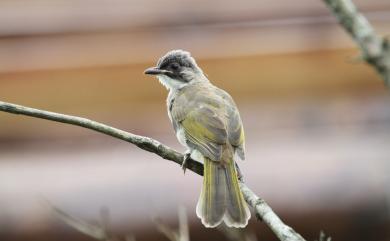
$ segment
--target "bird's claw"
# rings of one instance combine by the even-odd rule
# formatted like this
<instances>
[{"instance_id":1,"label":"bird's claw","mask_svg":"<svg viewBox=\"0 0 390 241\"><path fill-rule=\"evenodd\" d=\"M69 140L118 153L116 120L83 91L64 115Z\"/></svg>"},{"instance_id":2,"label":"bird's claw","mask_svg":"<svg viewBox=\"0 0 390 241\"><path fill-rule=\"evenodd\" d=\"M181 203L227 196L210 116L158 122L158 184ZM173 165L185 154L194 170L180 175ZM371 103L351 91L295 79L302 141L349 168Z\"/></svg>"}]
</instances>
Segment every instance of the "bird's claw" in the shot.
<instances>
[{"instance_id":1,"label":"bird's claw","mask_svg":"<svg viewBox=\"0 0 390 241\"><path fill-rule=\"evenodd\" d=\"M190 158L191 157L191 153L190 152L186 152L184 155L183 160L181 167L184 173L186 172L186 168L187 168L186 166L187 162Z\"/></svg>"}]
</instances>

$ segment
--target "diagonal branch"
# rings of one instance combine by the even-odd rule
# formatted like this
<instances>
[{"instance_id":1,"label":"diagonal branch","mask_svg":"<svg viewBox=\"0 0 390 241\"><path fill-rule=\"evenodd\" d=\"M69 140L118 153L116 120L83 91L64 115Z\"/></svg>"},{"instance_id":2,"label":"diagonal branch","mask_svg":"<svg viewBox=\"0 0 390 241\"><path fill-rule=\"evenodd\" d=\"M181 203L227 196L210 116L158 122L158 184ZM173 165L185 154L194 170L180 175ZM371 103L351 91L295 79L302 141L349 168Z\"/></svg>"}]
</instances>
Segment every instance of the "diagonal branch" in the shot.
<instances>
[{"instance_id":1,"label":"diagonal branch","mask_svg":"<svg viewBox=\"0 0 390 241\"><path fill-rule=\"evenodd\" d=\"M167 238L171 241L188 241L190 240L188 223L186 211L184 207L179 207L178 211L179 225L178 229L176 230L175 230L171 228L160 220L159 218L154 218L153 222L154 221L158 230Z\"/></svg>"},{"instance_id":2,"label":"diagonal branch","mask_svg":"<svg viewBox=\"0 0 390 241\"><path fill-rule=\"evenodd\" d=\"M164 159L172 161L180 165L182 164L184 156L180 153L161 143L151 138L137 135L94 121L84 118L56 113L4 102L0 101L0 111L6 112L14 114L19 114L44 119L78 126L93 130L133 144L144 150L157 154ZM249 205L253 208L256 214L275 234L281 241L306 241L303 237L297 233L290 227L284 224L278 216L273 211L264 200L260 198L255 194L241 181L240 185L244 196ZM199 175L203 175L203 164L192 160L186 162L186 167Z\"/></svg>"},{"instance_id":3,"label":"diagonal branch","mask_svg":"<svg viewBox=\"0 0 390 241\"><path fill-rule=\"evenodd\" d=\"M376 34L374 29L369 22L357 9L352 0L323 0L339 21L342 26L352 37L361 49L363 57L368 64L375 68L384 80L386 85L390 87L390 44L388 40Z\"/></svg>"},{"instance_id":4,"label":"diagonal branch","mask_svg":"<svg viewBox=\"0 0 390 241\"><path fill-rule=\"evenodd\" d=\"M181 165L183 160L183 155L176 151L151 138L137 135L88 119L80 117L73 116L31 108L23 106L0 101L0 111L9 112L9 113L25 115L38 118L74 125L82 127L96 131L133 144L144 150L157 154L163 158L177 163ZM203 168L202 164L195 162L190 162L185 166L189 169L200 175L203 175Z\"/></svg>"},{"instance_id":5,"label":"diagonal branch","mask_svg":"<svg viewBox=\"0 0 390 241\"><path fill-rule=\"evenodd\" d=\"M93 225L86 222L82 220L68 214L56 207L51 205L50 203L47 203L49 208L50 208L57 217L68 225L81 233L98 240L107 241L111 240L107 234L104 229L97 225Z\"/></svg>"}]
</instances>

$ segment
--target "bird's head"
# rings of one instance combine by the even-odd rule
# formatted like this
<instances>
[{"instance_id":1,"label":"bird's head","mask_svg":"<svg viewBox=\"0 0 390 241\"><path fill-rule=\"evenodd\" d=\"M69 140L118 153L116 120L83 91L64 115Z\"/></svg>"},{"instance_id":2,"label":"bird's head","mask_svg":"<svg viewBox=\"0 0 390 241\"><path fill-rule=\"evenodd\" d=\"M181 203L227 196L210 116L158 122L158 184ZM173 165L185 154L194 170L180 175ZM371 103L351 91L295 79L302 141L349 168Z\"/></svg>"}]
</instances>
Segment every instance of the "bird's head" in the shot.
<instances>
[{"instance_id":1,"label":"bird's head","mask_svg":"<svg viewBox=\"0 0 390 241\"><path fill-rule=\"evenodd\" d=\"M195 82L204 81L208 81L204 75L202 71L197 65L194 59L189 52L181 50L172 50L159 59L157 66L146 69L144 73L150 75L155 75L163 85L167 88L171 90L176 90L181 88L187 85Z\"/></svg>"}]
</instances>

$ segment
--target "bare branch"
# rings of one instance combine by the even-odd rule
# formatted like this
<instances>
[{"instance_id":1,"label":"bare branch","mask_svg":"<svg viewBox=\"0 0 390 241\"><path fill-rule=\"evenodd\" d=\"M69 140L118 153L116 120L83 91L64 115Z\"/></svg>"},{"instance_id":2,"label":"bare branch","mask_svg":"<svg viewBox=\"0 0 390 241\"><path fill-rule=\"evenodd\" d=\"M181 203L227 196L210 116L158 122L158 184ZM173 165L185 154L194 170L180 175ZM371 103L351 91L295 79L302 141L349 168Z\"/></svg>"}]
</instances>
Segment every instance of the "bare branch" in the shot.
<instances>
[{"instance_id":1,"label":"bare branch","mask_svg":"<svg viewBox=\"0 0 390 241\"><path fill-rule=\"evenodd\" d=\"M163 223L161 219L157 218L156 218L153 220L159 232L165 235L165 237L171 241L180 241L180 239L179 235L176 231L172 229L167 225Z\"/></svg>"},{"instance_id":2,"label":"bare branch","mask_svg":"<svg viewBox=\"0 0 390 241\"><path fill-rule=\"evenodd\" d=\"M54 206L47 201L46 203L55 216L71 227L84 234L88 236L97 240L108 241L122 241L120 240L129 241L136 241L135 237L129 233L122 238L118 238L120 237L116 235L109 229L110 223L110 214L108 208L102 208L100 212L101 220L101 225L93 225L73 216Z\"/></svg>"},{"instance_id":3,"label":"bare branch","mask_svg":"<svg viewBox=\"0 0 390 241\"><path fill-rule=\"evenodd\" d=\"M332 238L331 237L326 235L324 231L321 230L320 232L318 241L332 241ZM317 241L316 239L315 241Z\"/></svg>"},{"instance_id":4,"label":"bare branch","mask_svg":"<svg viewBox=\"0 0 390 241\"><path fill-rule=\"evenodd\" d=\"M151 138L137 135L91 120L85 118L61 114L27 107L0 101L0 111L29 116L49 120L78 126L93 130L125 141L133 144L144 150L154 153L167 160L175 162L181 165L183 161L183 156L182 154ZM193 161L187 163L186 167L199 175L203 175L203 164Z\"/></svg>"},{"instance_id":5,"label":"bare branch","mask_svg":"<svg viewBox=\"0 0 390 241\"><path fill-rule=\"evenodd\" d=\"M98 240L108 241L110 239L109 238L104 228L98 227L100 226L90 224L82 220L77 218L70 215L58 208L54 206L53 206L49 203L47 203L57 218L61 220L65 223L67 224L78 231L86 235Z\"/></svg>"},{"instance_id":6,"label":"bare branch","mask_svg":"<svg viewBox=\"0 0 390 241\"><path fill-rule=\"evenodd\" d=\"M189 232L188 220L185 208L181 206L178 211L179 227L179 233L180 241L190 241Z\"/></svg>"},{"instance_id":7,"label":"bare branch","mask_svg":"<svg viewBox=\"0 0 390 241\"><path fill-rule=\"evenodd\" d=\"M390 45L387 39L377 35L374 29L369 22L357 9L352 0L324 0L324 1L337 18L342 26L352 37L361 49L363 57L367 63L374 67L384 80L386 85L390 87Z\"/></svg>"},{"instance_id":8,"label":"bare branch","mask_svg":"<svg viewBox=\"0 0 390 241\"><path fill-rule=\"evenodd\" d=\"M180 153L151 138L132 134L119 129L114 128L104 124L84 118L56 113L27 107L4 102L0 102L0 111L29 116L78 126L86 128L114 137L134 144L142 149L156 154L165 159L170 160L180 165L182 164L184 156ZM290 227L284 224L263 199L261 199L256 195L242 182L240 184L244 197L248 203L255 211L257 216L266 223L268 227L272 230L281 241L304 241L304 239ZM187 168L200 175L203 175L203 164L200 163L193 160L188 160L186 164Z\"/></svg>"},{"instance_id":9,"label":"bare branch","mask_svg":"<svg viewBox=\"0 0 390 241\"><path fill-rule=\"evenodd\" d=\"M279 240L286 241L294 241L298 240L302 241L305 239L293 229L290 227L284 224L281 220L273 211L264 200L260 198L249 189L244 183L240 183L241 190L248 204L255 209L256 216L267 224L268 227L275 233Z\"/></svg>"},{"instance_id":10,"label":"bare branch","mask_svg":"<svg viewBox=\"0 0 390 241\"><path fill-rule=\"evenodd\" d=\"M163 234L171 241L188 241L190 240L189 236L189 232L187 216L186 212L184 207L179 207L178 212L179 225L178 230L175 230L169 227L168 225L164 224L160 218L154 218L154 220L153 220L156 225L157 229Z\"/></svg>"}]
</instances>

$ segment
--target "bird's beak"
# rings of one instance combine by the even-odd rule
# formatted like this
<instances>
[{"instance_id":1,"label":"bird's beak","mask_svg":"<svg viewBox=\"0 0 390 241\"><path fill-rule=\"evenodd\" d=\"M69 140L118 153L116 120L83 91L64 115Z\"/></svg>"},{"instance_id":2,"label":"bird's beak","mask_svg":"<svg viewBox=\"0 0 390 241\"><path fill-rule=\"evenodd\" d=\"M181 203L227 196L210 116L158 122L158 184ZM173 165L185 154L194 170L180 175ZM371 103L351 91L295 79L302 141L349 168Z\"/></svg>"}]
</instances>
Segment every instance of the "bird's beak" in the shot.
<instances>
[{"instance_id":1,"label":"bird's beak","mask_svg":"<svg viewBox=\"0 0 390 241\"><path fill-rule=\"evenodd\" d=\"M151 67L147 69L144 72L144 74L150 75L154 75L165 74L170 71L165 70L162 70L157 67Z\"/></svg>"}]
</instances>

